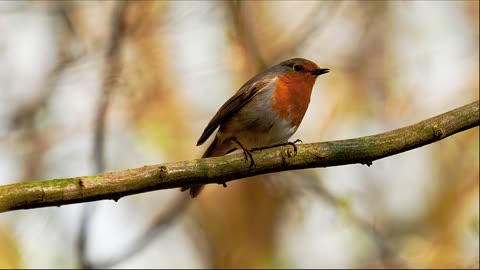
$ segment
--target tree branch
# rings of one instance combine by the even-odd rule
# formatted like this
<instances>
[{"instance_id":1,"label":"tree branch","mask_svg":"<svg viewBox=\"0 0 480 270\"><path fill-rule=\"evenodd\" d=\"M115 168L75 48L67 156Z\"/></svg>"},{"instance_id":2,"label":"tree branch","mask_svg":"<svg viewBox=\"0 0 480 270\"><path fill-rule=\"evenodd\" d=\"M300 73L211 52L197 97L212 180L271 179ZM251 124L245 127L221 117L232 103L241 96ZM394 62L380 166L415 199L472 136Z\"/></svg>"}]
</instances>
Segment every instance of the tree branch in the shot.
<instances>
[{"instance_id":1,"label":"tree branch","mask_svg":"<svg viewBox=\"0 0 480 270\"><path fill-rule=\"evenodd\" d=\"M45 181L33 181L0 186L0 212L18 209L27 209L51 206L57 206L106 199L117 200L124 196L162 189L178 188L187 185L199 184L220 183L256 175L291 170L335 166L358 163L370 165L373 161L426 145L445 138L454 134L479 125L479 100L469 104L437 116L403 128L380 134L352 139L299 145L295 156L291 146L282 146L253 152L253 157L257 166L250 168L250 162L245 160L243 153L224 156L153 165L117 172L71 178L57 179Z\"/></svg>"}]
</instances>

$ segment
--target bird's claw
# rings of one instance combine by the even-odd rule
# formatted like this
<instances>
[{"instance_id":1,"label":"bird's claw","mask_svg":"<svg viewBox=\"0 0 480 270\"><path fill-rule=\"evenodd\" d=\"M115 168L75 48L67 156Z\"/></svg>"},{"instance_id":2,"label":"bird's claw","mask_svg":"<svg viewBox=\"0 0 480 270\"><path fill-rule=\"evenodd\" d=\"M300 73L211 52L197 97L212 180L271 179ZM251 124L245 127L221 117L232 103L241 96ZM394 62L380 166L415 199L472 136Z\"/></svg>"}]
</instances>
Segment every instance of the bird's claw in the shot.
<instances>
[{"instance_id":1,"label":"bird's claw","mask_svg":"<svg viewBox=\"0 0 480 270\"><path fill-rule=\"evenodd\" d=\"M296 156L297 154L297 149L298 151L296 144L297 143L299 142L303 144L303 141L299 139L297 139L293 142L288 142L284 145L291 145L293 148L293 156ZM287 154L289 157L293 157L290 154L290 153L287 149Z\"/></svg>"},{"instance_id":2,"label":"bird's claw","mask_svg":"<svg viewBox=\"0 0 480 270\"><path fill-rule=\"evenodd\" d=\"M250 164L249 168L251 168L255 166L254 160L250 150L246 149L243 149L244 154L246 162L247 161L250 159Z\"/></svg>"},{"instance_id":3,"label":"bird's claw","mask_svg":"<svg viewBox=\"0 0 480 270\"><path fill-rule=\"evenodd\" d=\"M303 141L301 139L297 139L292 143L295 144L299 142L303 144Z\"/></svg>"},{"instance_id":4,"label":"bird's claw","mask_svg":"<svg viewBox=\"0 0 480 270\"><path fill-rule=\"evenodd\" d=\"M274 147L290 145L293 147L293 154L292 156L288 150L287 151L287 155L290 157L296 156L298 150L296 144L297 143L299 142L303 144L303 141L299 139L296 139L296 140L292 142L288 142L288 141L285 143L277 144L265 147L252 148L250 152L252 152L265 149L274 148ZM251 157L251 154L248 155ZM244 151L245 153L245 148ZM253 159L252 160L253 162Z\"/></svg>"},{"instance_id":5,"label":"bird's claw","mask_svg":"<svg viewBox=\"0 0 480 270\"><path fill-rule=\"evenodd\" d=\"M255 167L255 165L253 157L251 153L252 152L248 150L243 152L246 153L246 160L248 160L247 156L248 154L248 158L249 156L251 162L249 168Z\"/></svg>"},{"instance_id":6,"label":"bird's claw","mask_svg":"<svg viewBox=\"0 0 480 270\"><path fill-rule=\"evenodd\" d=\"M251 152L254 150L252 148L252 151L249 150L241 144L238 140L239 139L233 138L234 142L241 147L243 151L245 156L245 159L247 162L250 157L250 165L249 167L250 169L255 166L254 160Z\"/></svg>"}]
</instances>

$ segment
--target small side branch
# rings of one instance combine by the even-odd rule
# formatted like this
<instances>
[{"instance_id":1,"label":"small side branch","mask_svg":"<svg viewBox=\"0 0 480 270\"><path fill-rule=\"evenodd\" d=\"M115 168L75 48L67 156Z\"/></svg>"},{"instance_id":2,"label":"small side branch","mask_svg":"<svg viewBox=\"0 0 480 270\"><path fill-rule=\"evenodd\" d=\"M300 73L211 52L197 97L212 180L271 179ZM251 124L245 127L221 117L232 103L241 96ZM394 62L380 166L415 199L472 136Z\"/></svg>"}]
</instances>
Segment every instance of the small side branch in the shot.
<instances>
[{"instance_id":1,"label":"small side branch","mask_svg":"<svg viewBox=\"0 0 480 270\"><path fill-rule=\"evenodd\" d=\"M437 116L406 127L380 134L352 139L297 145L298 151L295 156L290 156L285 152L289 147L281 146L252 153L256 166L250 168L250 163L246 161L243 154L239 154L146 166L138 168L89 176L41 181L32 181L0 186L0 212L15 210L64 205L106 199L117 200L124 196L157 190L176 188L188 185L216 183L221 183L256 175L291 170L335 166L350 164L371 164L373 161L426 145L479 125L479 100Z\"/></svg>"}]
</instances>

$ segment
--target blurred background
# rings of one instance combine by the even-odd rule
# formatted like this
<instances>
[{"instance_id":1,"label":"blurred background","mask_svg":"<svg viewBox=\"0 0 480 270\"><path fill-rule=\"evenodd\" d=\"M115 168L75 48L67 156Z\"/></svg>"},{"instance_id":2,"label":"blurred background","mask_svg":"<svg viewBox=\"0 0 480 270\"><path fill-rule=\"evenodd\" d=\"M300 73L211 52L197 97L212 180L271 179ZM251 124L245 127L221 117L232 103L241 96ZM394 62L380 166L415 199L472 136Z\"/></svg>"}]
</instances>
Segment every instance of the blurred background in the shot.
<instances>
[{"instance_id":1,"label":"blurred background","mask_svg":"<svg viewBox=\"0 0 480 270\"><path fill-rule=\"evenodd\" d=\"M331 71L317 79L309 108L299 129L292 138L308 143L370 135L402 127L448 111L479 99L479 1L145 1L0 1L0 185L33 180L72 177L126 169L145 165L199 158L209 143L196 148L196 141L213 114L248 79L263 69L292 57L304 57ZM0 268L319 268L479 268L479 131L477 127L430 145L374 162L373 166L353 165L276 173L230 182L227 188L212 184L193 202L177 189L151 192L127 197L118 200L0 213Z\"/></svg>"}]
</instances>

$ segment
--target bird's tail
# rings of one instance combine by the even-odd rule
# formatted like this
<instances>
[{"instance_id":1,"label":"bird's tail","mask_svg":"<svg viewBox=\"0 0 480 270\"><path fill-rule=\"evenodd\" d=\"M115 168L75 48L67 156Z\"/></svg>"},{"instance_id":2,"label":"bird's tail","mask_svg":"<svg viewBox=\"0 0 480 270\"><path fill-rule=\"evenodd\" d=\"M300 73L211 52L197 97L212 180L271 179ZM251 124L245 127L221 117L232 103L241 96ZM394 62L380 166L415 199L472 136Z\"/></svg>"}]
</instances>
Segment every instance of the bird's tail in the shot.
<instances>
[{"instance_id":1,"label":"bird's tail","mask_svg":"<svg viewBox=\"0 0 480 270\"><path fill-rule=\"evenodd\" d=\"M227 146L230 146L219 142L218 138L215 135L215 139L213 141L202 156L202 158L210 157L219 156L225 155L229 150ZM204 186L205 185L195 185L191 186L185 186L181 188L181 191L184 191L189 190L189 193L192 198L195 198L202 190Z\"/></svg>"},{"instance_id":2,"label":"bird's tail","mask_svg":"<svg viewBox=\"0 0 480 270\"><path fill-rule=\"evenodd\" d=\"M202 158L212 157L216 156L220 156L224 155L226 151L225 151L223 146L219 142L218 137L215 136L215 138L209 146L202 156Z\"/></svg>"}]
</instances>

